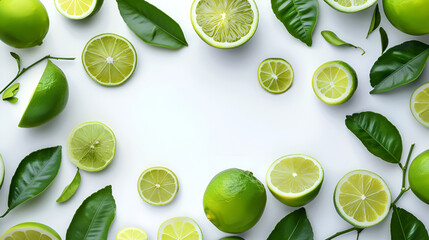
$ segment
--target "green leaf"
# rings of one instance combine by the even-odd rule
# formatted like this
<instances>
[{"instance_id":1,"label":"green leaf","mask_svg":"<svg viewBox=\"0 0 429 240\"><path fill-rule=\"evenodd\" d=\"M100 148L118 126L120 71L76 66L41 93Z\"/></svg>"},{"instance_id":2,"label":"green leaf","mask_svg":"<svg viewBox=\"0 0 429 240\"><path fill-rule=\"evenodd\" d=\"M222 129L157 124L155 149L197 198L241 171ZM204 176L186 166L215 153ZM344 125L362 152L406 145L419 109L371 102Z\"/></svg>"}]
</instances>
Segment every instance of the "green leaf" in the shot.
<instances>
[{"instance_id":1,"label":"green leaf","mask_svg":"<svg viewBox=\"0 0 429 240\"><path fill-rule=\"evenodd\" d=\"M14 98L14 97L17 93L19 90L20 84L18 83L16 83L14 84L6 90L5 91L2 96L2 99L10 102L15 100L12 99L16 99L16 102L12 102L12 103L16 103L18 100L18 98Z\"/></svg>"},{"instance_id":2,"label":"green leaf","mask_svg":"<svg viewBox=\"0 0 429 240\"><path fill-rule=\"evenodd\" d=\"M313 240L313 232L312 227L307 217L306 212L304 208L301 208L289 214L279 222L269 236L267 240L289 240L291 239L296 240Z\"/></svg>"},{"instance_id":3,"label":"green leaf","mask_svg":"<svg viewBox=\"0 0 429 240\"><path fill-rule=\"evenodd\" d=\"M391 232L391 240L428 240L429 238L428 233L423 223L413 215L405 210L397 207L394 204L390 230Z\"/></svg>"},{"instance_id":4,"label":"green leaf","mask_svg":"<svg viewBox=\"0 0 429 240\"><path fill-rule=\"evenodd\" d=\"M67 230L66 236L66 240L107 240L109 229L115 217L116 207L115 201L112 194L112 186L107 186L87 198L77 210Z\"/></svg>"},{"instance_id":5,"label":"green leaf","mask_svg":"<svg viewBox=\"0 0 429 240\"><path fill-rule=\"evenodd\" d=\"M403 148L402 145L402 138L397 128L386 118L380 114L372 112L363 112L347 116L345 122L348 129L356 135L356 136L371 153L384 160L391 163L399 163L401 158Z\"/></svg>"},{"instance_id":6,"label":"green leaf","mask_svg":"<svg viewBox=\"0 0 429 240\"><path fill-rule=\"evenodd\" d=\"M284 25L290 34L296 38L300 40L309 46L313 45L312 44L312 35L317 22L318 17L319 5L317 0L271 0L272 9L276 16Z\"/></svg>"},{"instance_id":7,"label":"green leaf","mask_svg":"<svg viewBox=\"0 0 429 240\"><path fill-rule=\"evenodd\" d=\"M60 168L62 155L61 146L46 148L33 152L24 158L19 165L11 181L8 202L8 210L2 217L8 214L13 209L25 202L39 195L46 190L56 177Z\"/></svg>"},{"instance_id":8,"label":"green leaf","mask_svg":"<svg viewBox=\"0 0 429 240\"><path fill-rule=\"evenodd\" d=\"M188 45L182 30L178 23L173 20L173 19L156 7L143 0L135 1L137 0L117 0L119 10L122 17L130 29L140 38L145 42L152 45L173 49L177 49Z\"/></svg>"},{"instance_id":9,"label":"green leaf","mask_svg":"<svg viewBox=\"0 0 429 240\"><path fill-rule=\"evenodd\" d=\"M331 31L325 31L327 30L321 32L321 33L325 40L329 43L336 46L347 46L359 49L363 50L362 55L366 54L365 53L365 52L362 48L346 42L340 39L336 34Z\"/></svg>"},{"instance_id":10,"label":"green leaf","mask_svg":"<svg viewBox=\"0 0 429 240\"><path fill-rule=\"evenodd\" d=\"M384 30L381 26L379 30L380 34L382 50L382 54L384 53L388 46L389 42L388 36L385 30Z\"/></svg>"},{"instance_id":11,"label":"green leaf","mask_svg":"<svg viewBox=\"0 0 429 240\"><path fill-rule=\"evenodd\" d=\"M21 70L21 66L20 62L21 63L19 55L13 52L10 52L11 56L14 57L17 63L18 68L18 72L22 71Z\"/></svg>"},{"instance_id":12,"label":"green leaf","mask_svg":"<svg viewBox=\"0 0 429 240\"><path fill-rule=\"evenodd\" d=\"M61 203L66 201L70 199L74 194L78 188L81 182L81 176L78 167L76 174L74 178L70 184L66 186L61 195L56 201L56 202Z\"/></svg>"},{"instance_id":13,"label":"green leaf","mask_svg":"<svg viewBox=\"0 0 429 240\"><path fill-rule=\"evenodd\" d=\"M378 4L377 4L374 10L373 16L371 22L370 27L367 34L366 38L368 38L368 37L373 31L379 27L381 21L381 17Z\"/></svg>"},{"instance_id":14,"label":"green leaf","mask_svg":"<svg viewBox=\"0 0 429 240\"><path fill-rule=\"evenodd\" d=\"M415 81L423 71L429 56L429 46L421 42L412 40L391 48L385 52L382 56L380 56L373 66L370 72L370 80L371 86L375 88L370 93L372 94L386 92L409 83Z\"/></svg>"}]
</instances>

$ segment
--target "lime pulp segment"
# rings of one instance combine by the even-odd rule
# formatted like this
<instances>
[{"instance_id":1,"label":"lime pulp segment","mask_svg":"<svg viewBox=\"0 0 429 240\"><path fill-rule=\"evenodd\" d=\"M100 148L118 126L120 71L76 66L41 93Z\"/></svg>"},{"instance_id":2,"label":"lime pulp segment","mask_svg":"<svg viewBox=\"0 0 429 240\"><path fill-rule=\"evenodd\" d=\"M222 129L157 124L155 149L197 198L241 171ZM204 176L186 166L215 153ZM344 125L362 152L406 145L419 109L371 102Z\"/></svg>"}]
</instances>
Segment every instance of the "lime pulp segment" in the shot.
<instances>
[{"instance_id":1,"label":"lime pulp segment","mask_svg":"<svg viewBox=\"0 0 429 240\"><path fill-rule=\"evenodd\" d=\"M116 239L117 240L146 240L148 239L148 235L142 230L138 228L133 227L129 227L122 230L117 234Z\"/></svg>"},{"instance_id":2,"label":"lime pulp segment","mask_svg":"<svg viewBox=\"0 0 429 240\"><path fill-rule=\"evenodd\" d=\"M95 9L97 5L97 2L102 0L55 0L55 4L58 11L64 16L71 19L83 19L89 16Z\"/></svg>"},{"instance_id":3,"label":"lime pulp segment","mask_svg":"<svg viewBox=\"0 0 429 240\"><path fill-rule=\"evenodd\" d=\"M203 238L202 233L198 225L195 221L190 218L186 217L180 217L178 218L173 218L163 223L160 228L158 234L158 240L202 240Z\"/></svg>"},{"instance_id":4,"label":"lime pulp segment","mask_svg":"<svg viewBox=\"0 0 429 240\"><path fill-rule=\"evenodd\" d=\"M282 59L278 59L270 58L272 59L267 59L262 62L259 66L258 71L258 79L261 86L267 91L271 93L282 93L288 90L292 84L294 76L293 70L290 64L286 61Z\"/></svg>"},{"instance_id":5,"label":"lime pulp segment","mask_svg":"<svg viewBox=\"0 0 429 240\"><path fill-rule=\"evenodd\" d=\"M425 83L416 90L413 94L411 98L411 109L412 113L416 120L424 126L429 128L429 83Z\"/></svg>"},{"instance_id":6,"label":"lime pulp segment","mask_svg":"<svg viewBox=\"0 0 429 240\"><path fill-rule=\"evenodd\" d=\"M140 195L143 200L150 204L159 206L160 205L165 205L171 202L175 197L177 193L179 188L179 184L177 178L174 173L170 170L166 168L162 167L155 167L146 170L142 173L138 181L138 190Z\"/></svg>"}]
</instances>

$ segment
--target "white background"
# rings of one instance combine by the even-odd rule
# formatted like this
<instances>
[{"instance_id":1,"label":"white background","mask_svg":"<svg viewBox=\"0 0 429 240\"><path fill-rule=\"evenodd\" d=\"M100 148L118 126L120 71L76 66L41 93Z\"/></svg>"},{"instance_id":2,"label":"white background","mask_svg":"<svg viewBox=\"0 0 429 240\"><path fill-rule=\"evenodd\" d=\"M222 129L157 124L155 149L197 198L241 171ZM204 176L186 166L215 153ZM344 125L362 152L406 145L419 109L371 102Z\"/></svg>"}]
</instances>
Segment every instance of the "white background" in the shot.
<instances>
[{"instance_id":1,"label":"white background","mask_svg":"<svg viewBox=\"0 0 429 240\"><path fill-rule=\"evenodd\" d=\"M383 114L396 125L402 134L404 145L404 159L411 143L417 143L414 156L429 148L429 130L415 121L409 109L409 100L413 91L429 78L429 71L425 70L419 81L385 94L370 95L369 70L380 54L380 39L378 30L365 39L374 7L355 14L339 13L320 0L320 13L311 48L292 37L274 15L269 1L257 0L260 16L259 27L253 38L240 48L228 50L216 49L203 42L193 30L189 15L192 0L154 0L150 1L167 13L181 25L190 46L176 51L154 47L146 44L130 31L120 16L115 0L106 0L99 13L91 18L83 21L68 20L57 12L52 0L43 0L50 17L50 30L42 46L19 51L0 42L0 82L2 87L12 79L16 70L14 59L9 54L10 50L19 53L25 67L46 54L67 57L77 57L75 61L54 61L66 73L70 87L69 103L63 113L48 124L34 129L20 129L17 125L27 102L44 68L44 64L40 64L20 78L21 87L18 104L0 102L0 151L6 163L6 178L0 193L0 211L6 211L8 190L11 178L19 162L29 153L40 148L63 145L63 158L61 170L53 184L40 196L18 207L0 222L1 233L17 223L29 221L42 222L54 228L63 238L75 211L87 196L111 183L117 206L116 217L110 231L109 239L114 239L117 232L125 227L134 226L144 229L152 240L156 239L158 227L163 221L176 216L190 216L199 223L206 239L214 240L227 235L216 229L205 217L202 204L204 190L213 176L224 169L235 167L251 171L265 184L265 174L272 161L286 154L301 153L311 155L320 161L325 171L325 178L320 194L306 208L316 239L323 239L336 232L351 227L336 214L332 199L335 185L344 174L354 169L368 169L381 175L391 188L393 197L397 197L401 182L401 171L396 165L386 163L370 154L353 134L345 127L344 120L347 114L369 110ZM82 172L82 183L74 197L63 205L54 202L77 171L67 157L65 145L70 131L80 123L92 120L104 122L116 133L118 145L116 157L109 167L98 173ZM88 77L81 64L81 52L87 41L94 36L106 32L120 34L132 42L138 52L138 66L132 78L122 86L111 88L101 86ZM318 100L312 90L311 81L314 70L326 61L345 60L357 71L360 86L351 100L340 106L329 106ZM179 176L180 192L172 203L163 207L151 206L141 200L136 189L136 182L141 172L150 167L162 165L171 169ZM295 81L285 94L273 95L260 88L256 73L259 62L270 57L279 57L291 62L295 72ZM249 231L241 235L248 240L265 240L278 221L294 209L281 204L267 191L268 199L266 210L259 223ZM428 206L416 198L412 192L408 192L399 203L429 226ZM344 39L362 47L368 52L363 57L357 49L330 46L319 33L327 29L332 30ZM402 33L392 27L382 12L382 24L391 39L390 47L411 39L418 39L429 44L429 37L414 37ZM360 239L389 239L390 215L386 221L363 232ZM354 233L340 239L355 239Z\"/></svg>"}]
</instances>

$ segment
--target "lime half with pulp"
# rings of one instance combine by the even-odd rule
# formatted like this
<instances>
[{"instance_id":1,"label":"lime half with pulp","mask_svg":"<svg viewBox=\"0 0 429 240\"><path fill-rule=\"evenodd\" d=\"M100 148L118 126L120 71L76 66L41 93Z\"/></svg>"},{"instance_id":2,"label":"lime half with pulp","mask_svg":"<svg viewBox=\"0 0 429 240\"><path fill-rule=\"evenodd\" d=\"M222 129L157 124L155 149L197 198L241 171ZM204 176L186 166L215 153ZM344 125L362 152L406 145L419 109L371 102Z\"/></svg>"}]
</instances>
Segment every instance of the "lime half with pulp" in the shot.
<instances>
[{"instance_id":1,"label":"lime half with pulp","mask_svg":"<svg viewBox=\"0 0 429 240\"><path fill-rule=\"evenodd\" d=\"M203 240L203 235L201 230L197 223L193 219L186 217L179 217L173 218L168 220L161 225L158 231L158 240Z\"/></svg>"},{"instance_id":2,"label":"lime half with pulp","mask_svg":"<svg viewBox=\"0 0 429 240\"><path fill-rule=\"evenodd\" d=\"M426 83L416 89L411 98L411 111L416 120L424 126L429 128L429 83Z\"/></svg>"},{"instance_id":3,"label":"lime half with pulp","mask_svg":"<svg viewBox=\"0 0 429 240\"><path fill-rule=\"evenodd\" d=\"M179 189L179 185L178 180L175 174L170 170L164 167L154 167L146 170L140 175L137 186L139 194L144 201L152 205L158 206L167 204L171 202L175 197Z\"/></svg>"},{"instance_id":4,"label":"lime half with pulp","mask_svg":"<svg viewBox=\"0 0 429 240\"><path fill-rule=\"evenodd\" d=\"M357 12L365 9L368 8L377 2L377 0L326 0L324 1L330 5L330 6L339 11L348 13Z\"/></svg>"},{"instance_id":5,"label":"lime half with pulp","mask_svg":"<svg viewBox=\"0 0 429 240\"><path fill-rule=\"evenodd\" d=\"M148 240L148 235L142 230L138 228L134 227L130 227L123 229L117 234L116 239L117 240Z\"/></svg>"},{"instance_id":6,"label":"lime half with pulp","mask_svg":"<svg viewBox=\"0 0 429 240\"><path fill-rule=\"evenodd\" d=\"M104 0L54 0L56 8L57 8L58 12L67 18L74 20L79 20L84 19L93 15L99 11L102 5Z\"/></svg>"},{"instance_id":7,"label":"lime half with pulp","mask_svg":"<svg viewBox=\"0 0 429 240\"><path fill-rule=\"evenodd\" d=\"M61 238L57 232L48 226L40 223L30 222L22 223L15 226L6 231L0 238L2 240L61 240Z\"/></svg>"},{"instance_id":8,"label":"lime half with pulp","mask_svg":"<svg viewBox=\"0 0 429 240\"><path fill-rule=\"evenodd\" d=\"M286 91L291 87L294 77L294 73L291 65L286 61L282 59L274 58L270 58L265 60L259 65L258 70L258 79L261 86L268 92L277 94L282 93Z\"/></svg>"}]
</instances>

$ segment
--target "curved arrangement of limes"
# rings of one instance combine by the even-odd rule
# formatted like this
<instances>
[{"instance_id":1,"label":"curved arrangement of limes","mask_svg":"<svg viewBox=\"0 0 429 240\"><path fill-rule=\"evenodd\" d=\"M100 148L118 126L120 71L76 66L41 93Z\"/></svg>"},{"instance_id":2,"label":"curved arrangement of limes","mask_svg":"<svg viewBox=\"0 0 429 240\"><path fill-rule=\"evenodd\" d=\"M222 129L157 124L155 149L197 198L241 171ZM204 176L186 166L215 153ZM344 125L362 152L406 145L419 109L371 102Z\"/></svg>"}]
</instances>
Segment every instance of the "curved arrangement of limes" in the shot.
<instances>
[{"instance_id":1,"label":"curved arrangement of limes","mask_svg":"<svg viewBox=\"0 0 429 240\"><path fill-rule=\"evenodd\" d=\"M147 233L140 229L135 227L129 227L121 230L116 236L116 240L148 240L148 236Z\"/></svg>"},{"instance_id":2,"label":"curved arrangement of limes","mask_svg":"<svg viewBox=\"0 0 429 240\"><path fill-rule=\"evenodd\" d=\"M261 86L268 92L277 94L282 93L288 90L291 86L293 82L294 77L294 73L292 67L288 62L283 59L275 58L270 58L265 60L259 65L258 70L258 79Z\"/></svg>"},{"instance_id":3,"label":"curved arrangement of limes","mask_svg":"<svg viewBox=\"0 0 429 240\"><path fill-rule=\"evenodd\" d=\"M413 93L410 101L411 111L416 120L424 126L429 128L429 83L426 83L416 89L414 93Z\"/></svg>"},{"instance_id":4,"label":"curved arrangement of limes","mask_svg":"<svg viewBox=\"0 0 429 240\"><path fill-rule=\"evenodd\" d=\"M202 232L199 226L193 219L186 217L176 217L178 218L173 218L166 221L161 225L158 231L158 240L202 240L203 236Z\"/></svg>"},{"instance_id":5,"label":"curved arrangement of limes","mask_svg":"<svg viewBox=\"0 0 429 240\"><path fill-rule=\"evenodd\" d=\"M146 202L152 205L159 206L168 204L173 201L179 189L179 183L177 178L175 174L170 170L164 167L154 167L146 170L141 174L138 180L137 187L140 197Z\"/></svg>"},{"instance_id":6,"label":"curved arrangement of limes","mask_svg":"<svg viewBox=\"0 0 429 240\"><path fill-rule=\"evenodd\" d=\"M330 5L330 6L339 11L349 13L357 12L365 9L368 8L377 2L377 0L326 0L324 1Z\"/></svg>"},{"instance_id":7,"label":"curved arrangement of limes","mask_svg":"<svg viewBox=\"0 0 429 240\"><path fill-rule=\"evenodd\" d=\"M57 232L48 226L40 223L30 222L22 223L15 226L9 229L3 234L0 237L0 239L5 240L61 240L61 238Z\"/></svg>"},{"instance_id":8,"label":"curved arrangement of limes","mask_svg":"<svg viewBox=\"0 0 429 240\"><path fill-rule=\"evenodd\" d=\"M59 13L68 18L74 20L79 20L87 18L91 16L92 16L99 11L102 5L104 0L54 0L55 6L57 9Z\"/></svg>"}]
</instances>

